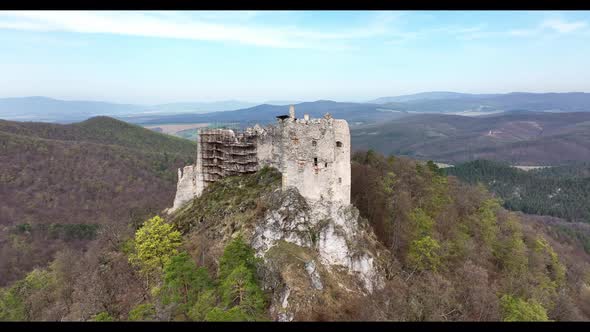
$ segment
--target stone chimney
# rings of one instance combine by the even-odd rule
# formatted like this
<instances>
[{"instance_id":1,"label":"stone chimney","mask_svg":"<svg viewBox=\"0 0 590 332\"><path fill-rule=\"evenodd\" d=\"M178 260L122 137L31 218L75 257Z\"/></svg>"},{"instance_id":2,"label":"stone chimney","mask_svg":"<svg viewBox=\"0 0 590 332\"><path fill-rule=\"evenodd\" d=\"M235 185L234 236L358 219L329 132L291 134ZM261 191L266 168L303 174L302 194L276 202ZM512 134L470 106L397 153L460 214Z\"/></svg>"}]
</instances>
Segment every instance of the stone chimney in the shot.
<instances>
[{"instance_id":1,"label":"stone chimney","mask_svg":"<svg viewBox=\"0 0 590 332\"><path fill-rule=\"evenodd\" d=\"M289 116L291 119L295 119L295 109L293 105L291 105L289 109Z\"/></svg>"}]
</instances>

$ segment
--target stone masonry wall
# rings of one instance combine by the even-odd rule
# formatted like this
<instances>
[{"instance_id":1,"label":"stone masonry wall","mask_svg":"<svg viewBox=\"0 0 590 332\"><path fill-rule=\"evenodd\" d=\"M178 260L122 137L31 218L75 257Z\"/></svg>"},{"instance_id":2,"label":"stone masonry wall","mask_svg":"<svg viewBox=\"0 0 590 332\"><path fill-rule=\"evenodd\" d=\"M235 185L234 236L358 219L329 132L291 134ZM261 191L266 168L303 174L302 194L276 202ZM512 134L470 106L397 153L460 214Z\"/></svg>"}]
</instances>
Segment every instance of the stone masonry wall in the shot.
<instances>
[{"instance_id":1,"label":"stone masonry wall","mask_svg":"<svg viewBox=\"0 0 590 332\"><path fill-rule=\"evenodd\" d=\"M296 119L293 107L289 116L279 117L277 125L264 127L257 125L238 134L230 130L216 130L229 135L217 139L210 134L198 138L196 164L179 171L179 179L174 204L169 212L173 212L195 196L199 196L206 186L220 178L237 173L233 169L238 165L241 173L253 172L265 166L275 167L282 173L283 183L283 190L293 187L298 189L301 195L312 202L319 201L335 202L346 205L350 204L351 177L350 162L350 136L348 124L345 120L334 119L328 114L319 119L310 119L307 115L302 119ZM222 154L218 160L211 159L211 154L217 155L221 151L233 151L241 144L238 137L246 137L255 152L256 163L253 167L243 168L240 163L236 164L242 156L236 155ZM211 163L220 163L221 169ZM214 141L223 141L212 144L212 136ZM228 165L227 173L223 165Z\"/></svg>"},{"instance_id":2,"label":"stone masonry wall","mask_svg":"<svg viewBox=\"0 0 590 332\"><path fill-rule=\"evenodd\" d=\"M298 189L302 196L311 201L324 200L346 204L350 204L350 138L347 124L345 120L335 120L328 115L320 119L284 119L278 125L281 131L282 159L280 170L283 176L283 189L294 187Z\"/></svg>"}]
</instances>

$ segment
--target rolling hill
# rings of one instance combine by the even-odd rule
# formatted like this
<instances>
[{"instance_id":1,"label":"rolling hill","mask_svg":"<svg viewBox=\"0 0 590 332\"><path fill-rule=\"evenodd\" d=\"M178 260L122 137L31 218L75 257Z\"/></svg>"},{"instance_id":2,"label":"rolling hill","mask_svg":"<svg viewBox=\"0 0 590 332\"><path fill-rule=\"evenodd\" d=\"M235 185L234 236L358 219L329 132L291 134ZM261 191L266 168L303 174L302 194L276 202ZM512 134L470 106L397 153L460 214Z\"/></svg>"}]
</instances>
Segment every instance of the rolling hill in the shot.
<instances>
[{"instance_id":1,"label":"rolling hill","mask_svg":"<svg viewBox=\"0 0 590 332\"><path fill-rule=\"evenodd\" d=\"M454 115L434 114L415 115L392 121L361 126L351 129L352 146L356 149L373 149L388 154L399 154L421 159L428 159L451 164L478 159L486 159L502 161L517 165L561 165L590 160L590 113L583 112L561 113L549 113L517 111L482 117L470 117Z\"/></svg>"},{"instance_id":2,"label":"rolling hill","mask_svg":"<svg viewBox=\"0 0 590 332\"><path fill-rule=\"evenodd\" d=\"M35 266L45 264L59 248L74 246L79 249L103 226L111 224L126 224L130 221L161 210L171 204L175 194L177 168L192 162L195 146L192 142L162 134L106 117L95 117L83 122L67 125L22 122L0 121L0 223L0 285L21 276ZM32 259L20 259L28 255Z\"/></svg>"}]
</instances>

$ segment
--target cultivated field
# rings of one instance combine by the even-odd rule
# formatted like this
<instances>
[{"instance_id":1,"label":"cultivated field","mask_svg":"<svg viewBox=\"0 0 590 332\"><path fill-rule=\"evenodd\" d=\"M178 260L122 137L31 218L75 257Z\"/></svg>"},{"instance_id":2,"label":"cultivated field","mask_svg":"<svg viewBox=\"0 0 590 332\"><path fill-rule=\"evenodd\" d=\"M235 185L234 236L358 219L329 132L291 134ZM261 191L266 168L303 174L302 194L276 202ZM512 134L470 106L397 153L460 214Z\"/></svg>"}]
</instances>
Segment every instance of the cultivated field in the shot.
<instances>
[{"instance_id":1,"label":"cultivated field","mask_svg":"<svg viewBox=\"0 0 590 332\"><path fill-rule=\"evenodd\" d=\"M207 123L194 123L190 124L169 124L153 125L145 126L145 128L154 129L161 129L161 132L166 134L175 135L179 132L186 130L201 128L206 127L210 124Z\"/></svg>"}]
</instances>

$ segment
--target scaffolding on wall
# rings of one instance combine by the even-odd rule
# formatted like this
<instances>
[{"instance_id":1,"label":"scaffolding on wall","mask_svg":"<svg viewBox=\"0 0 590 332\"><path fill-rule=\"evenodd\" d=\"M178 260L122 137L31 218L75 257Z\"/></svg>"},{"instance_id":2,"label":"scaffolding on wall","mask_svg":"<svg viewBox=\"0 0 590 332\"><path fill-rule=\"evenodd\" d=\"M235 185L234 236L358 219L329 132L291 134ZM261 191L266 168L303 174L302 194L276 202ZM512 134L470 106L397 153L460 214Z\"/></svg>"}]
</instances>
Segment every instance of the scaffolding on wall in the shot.
<instances>
[{"instance_id":1,"label":"scaffolding on wall","mask_svg":"<svg viewBox=\"0 0 590 332\"><path fill-rule=\"evenodd\" d=\"M253 173L258 170L258 164L256 146L256 134L238 128L234 129L225 129L213 128L204 128L199 131L199 151L196 152L201 154L203 180L209 184L217 181L227 176L239 175Z\"/></svg>"}]
</instances>

